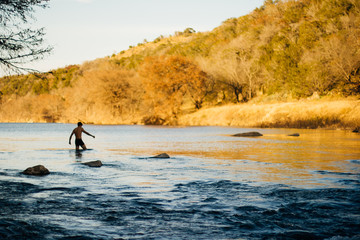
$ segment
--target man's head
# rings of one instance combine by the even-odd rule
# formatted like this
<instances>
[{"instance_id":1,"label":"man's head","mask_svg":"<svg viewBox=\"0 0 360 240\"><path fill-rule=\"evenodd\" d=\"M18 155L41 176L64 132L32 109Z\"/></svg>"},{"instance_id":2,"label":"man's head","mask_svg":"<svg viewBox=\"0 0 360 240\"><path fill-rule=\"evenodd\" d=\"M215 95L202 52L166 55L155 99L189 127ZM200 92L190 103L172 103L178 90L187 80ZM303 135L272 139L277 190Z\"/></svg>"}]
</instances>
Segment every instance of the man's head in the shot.
<instances>
[{"instance_id":1,"label":"man's head","mask_svg":"<svg viewBox=\"0 0 360 240\"><path fill-rule=\"evenodd\" d=\"M77 123L78 126L82 126L83 124L80 122Z\"/></svg>"}]
</instances>

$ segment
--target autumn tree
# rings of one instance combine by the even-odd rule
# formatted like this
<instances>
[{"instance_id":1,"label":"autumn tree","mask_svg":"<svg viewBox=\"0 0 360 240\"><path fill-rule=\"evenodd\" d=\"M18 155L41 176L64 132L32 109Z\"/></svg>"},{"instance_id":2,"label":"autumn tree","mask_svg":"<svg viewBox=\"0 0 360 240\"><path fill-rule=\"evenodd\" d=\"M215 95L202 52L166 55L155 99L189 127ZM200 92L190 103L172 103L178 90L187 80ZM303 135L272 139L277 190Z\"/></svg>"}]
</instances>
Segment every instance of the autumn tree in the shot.
<instances>
[{"instance_id":1,"label":"autumn tree","mask_svg":"<svg viewBox=\"0 0 360 240\"><path fill-rule=\"evenodd\" d=\"M189 65L189 72L188 78L186 82L186 85L187 93L191 100L196 110L201 109L206 99L213 91L214 87L214 83L208 76L205 72L200 70L198 66L193 63Z\"/></svg>"},{"instance_id":2,"label":"autumn tree","mask_svg":"<svg viewBox=\"0 0 360 240\"><path fill-rule=\"evenodd\" d=\"M35 7L46 8L48 0L1 0L0 5L0 66L7 72L16 72L27 71L32 70L21 66L22 64L34 61L42 58L53 49L48 46L43 46L44 39L43 38L45 34L44 28L36 29L31 28L30 24L30 20L34 20L33 14L35 11Z\"/></svg>"},{"instance_id":3,"label":"autumn tree","mask_svg":"<svg viewBox=\"0 0 360 240\"><path fill-rule=\"evenodd\" d=\"M78 81L75 88L71 90L71 94L68 98L72 104L69 108L68 114L78 113L74 115L82 116L89 121L98 122L122 122L134 115L138 110L141 97L140 88L136 84L136 71L124 69L108 62L103 62L95 69L88 69L84 72L82 77Z\"/></svg>"},{"instance_id":4,"label":"autumn tree","mask_svg":"<svg viewBox=\"0 0 360 240\"><path fill-rule=\"evenodd\" d=\"M206 75L197 65L187 58L178 56L162 56L158 57L152 57L146 58L139 73L144 79L144 85L146 92L146 100L149 104L150 115L163 119L157 122L175 121L180 112L181 105L184 102L185 96L189 96L197 109L201 108L206 96L211 91L211 87L208 84Z\"/></svg>"}]
</instances>

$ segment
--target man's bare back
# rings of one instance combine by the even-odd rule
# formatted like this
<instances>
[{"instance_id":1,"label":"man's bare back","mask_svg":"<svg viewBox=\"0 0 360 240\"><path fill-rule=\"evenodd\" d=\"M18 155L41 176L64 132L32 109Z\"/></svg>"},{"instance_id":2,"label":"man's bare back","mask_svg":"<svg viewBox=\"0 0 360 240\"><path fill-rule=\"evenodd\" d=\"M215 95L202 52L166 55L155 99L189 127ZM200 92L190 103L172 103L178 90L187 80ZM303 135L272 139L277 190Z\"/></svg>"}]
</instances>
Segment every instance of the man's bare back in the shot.
<instances>
[{"instance_id":1,"label":"man's bare back","mask_svg":"<svg viewBox=\"0 0 360 240\"><path fill-rule=\"evenodd\" d=\"M76 139L81 139L82 137L82 132L85 131L82 127L83 126L80 126L78 127L73 130L73 132L75 135Z\"/></svg>"},{"instance_id":2,"label":"man's bare back","mask_svg":"<svg viewBox=\"0 0 360 240\"><path fill-rule=\"evenodd\" d=\"M83 125L80 121L78 124L78 127L73 130L70 136L69 141L70 146L71 144L71 139L74 134L75 136L75 142L76 150L79 150L79 146L81 146L84 150L87 149L86 146L82 140L82 132L83 132L88 135L93 137L94 138L96 137L85 131L82 126Z\"/></svg>"}]
</instances>

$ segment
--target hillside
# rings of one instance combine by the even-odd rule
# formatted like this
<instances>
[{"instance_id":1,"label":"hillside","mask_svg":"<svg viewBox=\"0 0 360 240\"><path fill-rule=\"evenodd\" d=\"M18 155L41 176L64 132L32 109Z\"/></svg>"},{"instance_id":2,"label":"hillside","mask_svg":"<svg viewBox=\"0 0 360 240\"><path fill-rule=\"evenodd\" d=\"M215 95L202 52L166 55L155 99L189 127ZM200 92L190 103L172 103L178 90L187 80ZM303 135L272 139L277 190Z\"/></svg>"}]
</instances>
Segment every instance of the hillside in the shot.
<instances>
[{"instance_id":1,"label":"hillside","mask_svg":"<svg viewBox=\"0 0 360 240\"><path fill-rule=\"evenodd\" d=\"M349 105L358 107L358 99L360 92L360 0L303 0L277 1L267 0L262 7L245 16L226 20L220 26L209 32L197 32L190 28L169 37L161 36L151 42L140 43L122 52L77 66L70 66L47 72L5 77L0 80L0 122L75 122L80 120L88 123L113 124L166 124L229 125L228 120L210 122L209 109L213 109L219 115L229 115L228 109L243 111L245 107L248 112L261 110L262 114L276 111L270 103L282 104L285 108L275 108L281 112L292 111L291 103L299 102L300 109L310 109L316 104L321 110L326 104L330 115L322 118L337 118L336 122L323 120L307 122L306 118L314 118L310 111L303 111L302 116L274 114L280 118L291 118L292 125L279 124L278 127L323 127L352 128L360 125L359 111L349 111ZM246 118L246 114L235 115L231 125L246 125L244 120L236 120L236 118ZM278 125L258 122L250 126L275 127ZM196 115L202 113L202 122ZM345 111L347 120L342 121ZM296 118L302 123L296 124ZM331 110L332 104L336 110ZM336 104L340 101L345 104Z\"/></svg>"}]
</instances>

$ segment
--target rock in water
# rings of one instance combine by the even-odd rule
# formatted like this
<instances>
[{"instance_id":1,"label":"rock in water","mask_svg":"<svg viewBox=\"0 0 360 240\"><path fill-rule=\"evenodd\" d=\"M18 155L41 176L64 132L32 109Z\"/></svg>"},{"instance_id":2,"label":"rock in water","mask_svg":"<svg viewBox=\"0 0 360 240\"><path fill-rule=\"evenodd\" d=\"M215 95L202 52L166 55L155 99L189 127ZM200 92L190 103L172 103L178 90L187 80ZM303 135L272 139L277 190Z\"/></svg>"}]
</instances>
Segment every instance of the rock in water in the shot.
<instances>
[{"instance_id":1,"label":"rock in water","mask_svg":"<svg viewBox=\"0 0 360 240\"><path fill-rule=\"evenodd\" d=\"M161 154L151 157L152 158L170 158L170 156L166 153L161 153Z\"/></svg>"},{"instance_id":2,"label":"rock in water","mask_svg":"<svg viewBox=\"0 0 360 240\"><path fill-rule=\"evenodd\" d=\"M232 135L232 136L237 137L256 137L263 136L261 133L257 132L247 132L245 133L240 133Z\"/></svg>"},{"instance_id":3,"label":"rock in water","mask_svg":"<svg viewBox=\"0 0 360 240\"><path fill-rule=\"evenodd\" d=\"M101 167L102 166L102 162L99 160L95 160L97 161L93 161L82 163L82 164L92 167Z\"/></svg>"},{"instance_id":4,"label":"rock in water","mask_svg":"<svg viewBox=\"0 0 360 240\"><path fill-rule=\"evenodd\" d=\"M290 134L287 136L298 137L301 135L298 133L292 133L294 134Z\"/></svg>"},{"instance_id":5,"label":"rock in water","mask_svg":"<svg viewBox=\"0 0 360 240\"><path fill-rule=\"evenodd\" d=\"M38 165L36 166L30 167L23 171L23 174L28 175L40 176L44 176L50 174L49 170L42 165Z\"/></svg>"}]
</instances>

